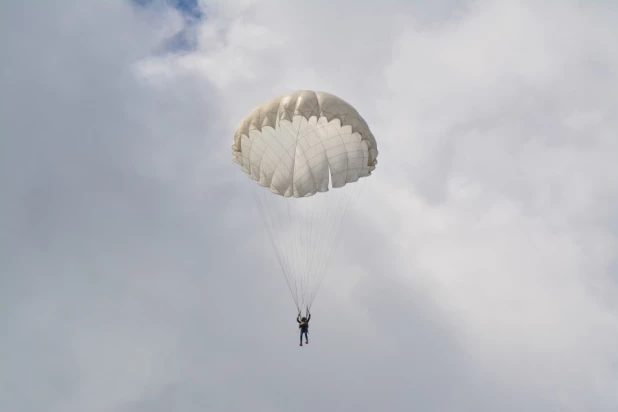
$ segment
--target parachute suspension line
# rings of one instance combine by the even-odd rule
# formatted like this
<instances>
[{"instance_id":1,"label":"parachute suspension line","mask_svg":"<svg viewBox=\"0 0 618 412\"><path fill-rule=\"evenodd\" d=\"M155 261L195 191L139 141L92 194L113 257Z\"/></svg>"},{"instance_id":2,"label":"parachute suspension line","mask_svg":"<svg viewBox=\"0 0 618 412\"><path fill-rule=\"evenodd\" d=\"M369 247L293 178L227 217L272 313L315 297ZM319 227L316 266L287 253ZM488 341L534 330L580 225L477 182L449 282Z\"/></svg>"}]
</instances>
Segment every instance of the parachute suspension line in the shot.
<instances>
[{"instance_id":1,"label":"parachute suspension line","mask_svg":"<svg viewBox=\"0 0 618 412\"><path fill-rule=\"evenodd\" d=\"M291 247L292 253L287 253L292 263L292 280L294 284L295 296L296 296L298 309L302 306L302 302L298 301L300 297L298 296L297 277L293 275L297 273L296 252L296 243L294 240L291 245L284 241L282 244L285 248L286 244ZM287 213L285 214L281 213L281 215L287 217L287 222L281 222L281 227L280 232L289 227L293 224L293 220L290 215L289 203L286 202L286 207Z\"/></svg>"},{"instance_id":2,"label":"parachute suspension line","mask_svg":"<svg viewBox=\"0 0 618 412\"><path fill-rule=\"evenodd\" d=\"M339 188L332 189L327 193L320 193L304 198L285 197L271 193L267 188L252 184L254 196L284 277L289 291L299 312L303 309L310 309L327 273L334 250L338 245L343 232L344 224L348 210L356 203L364 188L366 178L361 178L359 182Z\"/></svg>"},{"instance_id":3,"label":"parachute suspension line","mask_svg":"<svg viewBox=\"0 0 618 412\"><path fill-rule=\"evenodd\" d=\"M271 244L277 256L278 261L284 276L286 283L294 301L298 311L302 310L299 305L298 298L295 290L293 291L290 284L291 270L289 261L286 259L286 255L280 248L275 241L274 236L273 229L276 225L272 224L277 220L273 218L265 204L258 193L259 187L254 186L252 191L266 229L268 233Z\"/></svg>"},{"instance_id":4,"label":"parachute suspension line","mask_svg":"<svg viewBox=\"0 0 618 412\"><path fill-rule=\"evenodd\" d=\"M313 207L313 213L311 213L311 218L309 218L309 213L306 214L305 220L308 231L313 232L314 227L318 227L318 233L325 233L321 228L328 223L324 217L324 211L328 210L327 203L329 199L325 198L325 194L315 194L312 198L304 199L303 205L306 207L302 208L308 212L311 203L316 203L318 207L322 203L321 208L317 207ZM315 255L316 245L307 241L305 249L306 260L305 273L306 283L308 285L308 292L311 293L311 287L314 283L312 265L309 263ZM307 309L310 305L310 301L307 299L303 302ZM307 294L303 293L303 297L308 298Z\"/></svg>"},{"instance_id":5,"label":"parachute suspension line","mask_svg":"<svg viewBox=\"0 0 618 412\"><path fill-rule=\"evenodd\" d=\"M318 272L318 278L317 282L312 289L313 292L309 300L310 304L307 307L309 310L314 300L323 280L324 280L330 261L332 254L332 250L336 247L343 232L344 222L349 207L356 204L358 199L364 188L365 183L365 179L358 179L363 181L361 182L357 182L358 187L356 193L352 193L348 198L344 209L341 215L341 219L331 247L326 257L324 265L321 271Z\"/></svg>"},{"instance_id":6,"label":"parachute suspension line","mask_svg":"<svg viewBox=\"0 0 618 412\"><path fill-rule=\"evenodd\" d=\"M280 248L290 263L288 264L289 270L287 276L291 279L289 279L293 284L294 291L293 293L295 302L298 310L300 311L302 304L298 295L297 279L295 275L297 272L297 266L295 256L294 254L290 253L292 251L290 242L280 242ZM279 215L283 217L287 217L287 221L280 219L275 219L279 224L278 232L281 233L293 223L288 206L288 213L286 214L280 213ZM271 208L267 208L276 214L276 208ZM294 246L294 252L295 250L295 244Z\"/></svg>"},{"instance_id":7,"label":"parachute suspension line","mask_svg":"<svg viewBox=\"0 0 618 412\"><path fill-rule=\"evenodd\" d=\"M288 287L291 293L297 307L298 307L298 303L296 302L296 298L293 292L288 278L289 268L289 264L285 258L285 254L281 253L279 248L274 239L273 228L274 226L272 216L268 213L268 209L263 203L258 194L256 189L254 189L253 193L261 215L262 215L262 219L269 235L269 239L277 256L278 261L281 268Z\"/></svg>"},{"instance_id":8,"label":"parachute suspension line","mask_svg":"<svg viewBox=\"0 0 618 412\"><path fill-rule=\"evenodd\" d=\"M311 202L317 199L305 198L301 198L299 199L289 199L295 204L295 208L298 212L298 216L294 219L298 227L298 231L295 235L295 240L300 243L300 252L298 256L300 269L299 273L301 282L300 290L300 294L302 298L301 302L301 306L306 308L307 304L306 297L310 290L311 281L308 263L309 255L309 234L313 227L312 222L309 218L310 206Z\"/></svg>"},{"instance_id":9,"label":"parachute suspension line","mask_svg":"<svg viewBox=\"0 0 618 412\"><path fill-rule=\"evenodd\" d=\"M312 267L316 249L318 236L316 235L314 238L314 228L323 220L319 219L320 215L317 210L311 210L311 216L310 225L311 229L310 234L311 234L308 245L311 250L311 255L309 258L309 253L307 253L308 261L307 268L309 273ZM322 233L319 230L318 233Z\"/></svg>"},{"instance_id":10,"label":"parachute suspension line","mask_svg":"<svg viewBox=\"0 0 618 412\"><path fill-rule=\"evenodd\" d=\"M298 212L299 218L294 222L298 222L298 232L294 239L296 247L300 242L300 245L297 250L297 257L300 269L299 271L300 277L300 285L301 307L305 306L304 296L305 297L306 276L305 272L306 268L303 264L303 252L305 252L303 245L304 245L303 238L303 213L302 215L303 205L299 202ZM288 206L290 203L288 201Z\"/></svg>"},{"instance_id":11,"label":"parachute suspension line","mask_svg":"<svg viewBox=\"0 0 618 412\"><path fill-rule=\"evenodd\" d=\"M293 296L298 310L300 311L302 304L301 299L303 298L298 293L298 280L296 275L297 271L296 250L297 248L294 242L291 242L286 239L280 239L282 235L286 232L293 223L293 219L290 215L289 205L286 203L285 207L286 213L281 211L277 214L277 207L267 207L282 219L275 219L279 224L278 230L279 246L288 260L289 264L288 280L293 286ZM272 202L285 201L285 198L275 197L273 201L268 196L273 194L265 194L267 200L268 198Z\"/></svg>"},{"instance_id":12,"label":"parachute suspension line","mask_svg":"<svg viewBox=\"0 0 618 412\"><path fill-rule=\"evenodd\" d=\"M318 256L318 258L314 265L310 269L312 273L312 280L315 287L316 282L322 263L329 248L328 245L330 241L331 232L335 222L333 216L337 212L330 209L332 208L325 206L321 214L322 229L326 234L322 240L316 247ZM335 209L339 207L339 201L335 204L337 205Z\"/></svg>"},{"instance_id":13,"label":"parachute suspension line","mask_svg":"<svg viewBox=\"0 0 618 412\"><path fill-rule=\"evenodd\" d=\"M306 203L304 210L304 220L308 222L307 229L305 232L306 236L306 240L304 244L306 245L305 256L305 267L307 279L307 282L310 283L310 275L309 271L310 265L310 247L313 236L314 214L313 212Z\"/></svg>"},{"instance_id":14,"label":"parachute suspension line","mask_svg":"<svg viewBox=\"0 0 618 412\"><path fill-rule=\"evenodd\" d=\"M302 295L299 294L298 278L296 274L298 273L298 264L296 256L297 252L297 246L295 242L291 242L285 239L280 239L280 246L284 251L290 262L290 271L288 274L290 281L293 285L295 302L296 302L299 312L302 307ZM289 230L289 228L294 222L286 203L287 213L280 213L278 214L284 218L279 220L279 233L282 234ZM277 208L271 208L276 214ZM286 199L275 199L278 200L288 200Z\"/></svg>"},{"instance_id":15,"label":"parachute suspension line","mask_svg":"<svg viewBox=\"0 0 618 412\"><path fill-rule=\"evenodd\" d=\"M300 287L300 293L299 298L301 307L305 306L304 299L305 294L304 291L305 281L304 281L302 261L300 257L302 250L302 220L295 216L295 208L290 208L291 202L298 199L290 198L285 199L289 221L288 228L292 234L292 242L294 249L294 273L300 275L294 277L299 279Z\"/></svg>"},{"instance_id":16,"label":"parachute suspension line","mask_svg":"<svg viewBox=\"0 0 618 412\"><path fill-rule=\"evenodd\" d=\"M324 218L325 210L328 210L328 200L324 200L323 204L321 209L315 208L312 211L312 215L310 223L313 235L308 244L308 247L311 252L307 268L308 278L312 277L314 265L319 261L320 255L318 252L316 260L316 253L320 240L325 241L325 239L321 238L320 234L324 233L323 227L328 224L328 220ZM311 302L309 301L307 306L307 310L311 306ZM309 250L307 254L309 256Z\"/></svg>"},{"instance_id":17,"label":"parachute suspension line","mask_svg":"<svg viewBox=\"0 0 618 412\"><path fill-rule=\"evenodd\" d=\"M322 227L321 231L326 234L323 238L319 245L317 245L318 255L318 259L315 265L310 268L312 280L313 280L312 295L315 294L315 287L317 284L317 280L321 273L320 271L323 266L326 256L332 251L332 235L337 226L341 223L338 219L338 215L340 214L341 203L344 198L343 190L338 189L331 192L329 202L331 199L336 206L332 207L328 204L324 204L321 211L320 218ZM312 302L312 298L311 296L307 305L310 306ZM338 196L338 200L334 198Z\"/></svg>"},{"instance_id":18,"label":"parachute suspension line","mask_svg":"<svg viewBox=\"0 0 618 412\"><path fill-rule=\"evenodd\" d=\"M318 286L325 273L325 263L330 255L337 240L332 235L337 232L342 223L342 218L345 214L345 209L342 213L342 207L346 197L342 190L340 188L338 195L340 195L335 208L326 208L327 212L324 221L331 223L327 229L328 230L328 234L325 238L320 250L319 256L321 257L313 269L313 279L312 292L309 298L309 306L311 305L316 294ZM332 215L328 216L328 212L332 209Z\"/></svg>"}]
</instances>

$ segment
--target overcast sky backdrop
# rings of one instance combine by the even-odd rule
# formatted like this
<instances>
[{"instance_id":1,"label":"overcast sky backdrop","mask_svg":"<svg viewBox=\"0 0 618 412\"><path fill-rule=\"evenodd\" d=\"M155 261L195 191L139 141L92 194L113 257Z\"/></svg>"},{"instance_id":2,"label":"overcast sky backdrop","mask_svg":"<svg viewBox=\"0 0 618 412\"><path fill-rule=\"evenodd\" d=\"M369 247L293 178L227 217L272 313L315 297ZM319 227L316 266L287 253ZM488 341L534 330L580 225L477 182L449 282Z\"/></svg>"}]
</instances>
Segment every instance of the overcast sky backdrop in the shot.
<instances>
[{"instance_id":1,"label":"overcast sky backdrop","mask_svg":"<svg viewBox=\"0 0 618 412\"><path fill-rule=\"evenodd\" d=\"M9 0L0 2L0 265L0 408L3 412L334 411L616 412L618 406L618 4L613 1L481 1L247 0L191 1ZM294 306L252 198L248 179L230 159L235 126L254 106L275 95L297 89L326 90L352 103L368 122L379 144L379 163L347 221L342 242L314 306L310 345L299 349Z\"/></svg>"}]
</instances>

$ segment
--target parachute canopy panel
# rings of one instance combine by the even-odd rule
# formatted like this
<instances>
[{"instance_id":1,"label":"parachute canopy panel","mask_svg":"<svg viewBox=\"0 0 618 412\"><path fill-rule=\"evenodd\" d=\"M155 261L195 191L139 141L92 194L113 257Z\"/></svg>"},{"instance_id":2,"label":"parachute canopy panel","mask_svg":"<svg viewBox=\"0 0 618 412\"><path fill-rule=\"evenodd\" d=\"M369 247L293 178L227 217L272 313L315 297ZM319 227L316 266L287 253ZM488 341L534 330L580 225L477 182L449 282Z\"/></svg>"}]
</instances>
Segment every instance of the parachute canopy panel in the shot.
<instances>
[{"instance_id":1,"label":"parachute canopy panel","mask_svg":"<svg viewBox=\"0 0 618 412\"><path fill-rule=\"evenodd\" d=\"M274 193L286 197L308 197L320 192L327 192L330 187L339 188L370 175L376 166L378 153L376 141L364 119L350 104L329 93L301 90L276 97L257 107L241 121L235 133L233 148L234 161L254 180Z\"/></svg>"}]
</instances>

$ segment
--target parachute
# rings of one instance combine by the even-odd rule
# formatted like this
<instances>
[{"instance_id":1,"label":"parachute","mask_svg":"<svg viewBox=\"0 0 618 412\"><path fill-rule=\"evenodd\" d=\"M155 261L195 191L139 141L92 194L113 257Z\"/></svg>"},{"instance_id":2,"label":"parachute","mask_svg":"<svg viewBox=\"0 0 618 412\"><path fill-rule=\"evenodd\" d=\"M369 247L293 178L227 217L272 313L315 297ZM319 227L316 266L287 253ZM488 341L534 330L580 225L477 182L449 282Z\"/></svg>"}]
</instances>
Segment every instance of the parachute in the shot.
<instances>
[{"instance_id":1,"label":"parachute","mask_svg":"<svg viewBox=\"0 0 618 412\"><path fill-rule=\"evenodd\" d=\"M251 185L257 206L278 259L279 264L298 310L310 308L326 272L329 259L339 237L344 218L350 206L354 204L363 186L359 179L370 176L377 163L377 143L366 122L350 104L329 93L301 90L276 97L258 106L242 120L237 128L232 147L234 160L249 177L257 183Z\"/></svg>"}]
</instances>

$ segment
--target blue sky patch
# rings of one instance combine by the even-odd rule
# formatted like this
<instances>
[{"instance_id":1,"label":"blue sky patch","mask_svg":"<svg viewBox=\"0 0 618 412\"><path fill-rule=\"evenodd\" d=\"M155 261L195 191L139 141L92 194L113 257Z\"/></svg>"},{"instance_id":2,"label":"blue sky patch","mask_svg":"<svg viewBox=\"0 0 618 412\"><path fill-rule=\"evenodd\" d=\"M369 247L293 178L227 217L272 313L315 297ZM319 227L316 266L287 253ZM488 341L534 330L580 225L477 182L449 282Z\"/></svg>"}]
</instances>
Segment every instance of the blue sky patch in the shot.
<instances>
[{"instance_id":1,"label":"blue sky patch","mask_svg":"<svg viewBox=\"0 0 618 412\"><path fill-rule=\"evenodd\" d=\"M205 14L198 4L198 0L129 0L134 4L140 7L153 7L165 4L177 10L183 15L185 22L185 28L164 42L162 46L166 52L180 52L195 49L197 42L195 36L195 32L194 28L197 23L205 18Z\"/></svg>"},{"instance_id":2,"label":"blue sky patch","mask_svg":"<svg viewBox=\"0 0 618 412\"><path fill-rule=\"evenodd\" d=\"M191 19L195 19L199 20L203 17L203 13L198 4L197 0L163 0L163 2L167 4L171 7L179 11L186 17ZM130 0L135 4L142 7L147 7L162 2L161 0Z\"/></svg>"}]
</instances>

